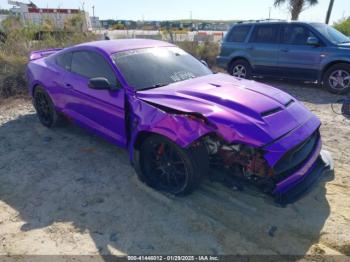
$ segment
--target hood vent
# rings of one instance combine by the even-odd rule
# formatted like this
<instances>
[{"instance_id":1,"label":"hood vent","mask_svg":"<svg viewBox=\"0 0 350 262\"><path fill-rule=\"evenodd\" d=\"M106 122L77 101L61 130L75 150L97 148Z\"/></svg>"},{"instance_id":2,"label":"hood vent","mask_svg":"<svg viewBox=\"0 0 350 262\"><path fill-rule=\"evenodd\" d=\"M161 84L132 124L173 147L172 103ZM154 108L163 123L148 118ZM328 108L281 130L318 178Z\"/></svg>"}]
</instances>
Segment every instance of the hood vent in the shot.
<instances>
[{"instance_id":1,"label":"hood vent","mask_svg":"<svg viewBox=\"0 0 350 262\"><path fill-rule=\"evenodd\" d=\"M285 104L285 107L288 107L295 102L292 98L288 103Z\"/></svg>"},{"instance_id":2,"label":"hood vent","mask_svg":"<svg viewBox=\"0 0 350 262\"><path fill-rule=\"evenodd\" d=\"M270 115L274 114L280 111L282 111L282 108L281 107L277 107L277 108L272 109L264 112L262 113L261 114L262 117L266 117Z\"/></svg>"}]
</instances>

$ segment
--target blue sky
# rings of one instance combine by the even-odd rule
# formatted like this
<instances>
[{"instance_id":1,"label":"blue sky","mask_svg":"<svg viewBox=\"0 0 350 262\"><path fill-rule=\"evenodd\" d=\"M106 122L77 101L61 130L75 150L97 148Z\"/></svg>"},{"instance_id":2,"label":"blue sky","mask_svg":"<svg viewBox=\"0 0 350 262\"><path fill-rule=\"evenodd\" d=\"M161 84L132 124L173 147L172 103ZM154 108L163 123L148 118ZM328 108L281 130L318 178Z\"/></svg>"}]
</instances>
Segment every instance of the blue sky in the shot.
<instances>
[{"instance_id":1,"label":"blue sky","mask_svg":"<svg viewBox=\"0 0 350 262\"><path fill-rule=\"evenodd\" d=\"M194 19L259 19L268 17L269 7L273 7L273 0L176 0L126 0L122 1L108 0L32 0L40 7L47 7L56 8L59 6L62 8L81 8L84 2L85 9L92 13L92 7L94 4L96 15L103 19L111 18L141 20L144 16L144 20L189 19L191 10ZM315 7L310 8L302 13L301 18L303 20L324 22L329 0L319 0L319 4ZM350 16L350 0L335 0L334 8L332 13L331 22L336 21L345 16ZM271 8L271 17L281 19L289 19L289 15L286 8ZM0 8L8 8L7 0L0 0ZM26 0L21 1L26 2Z\"/></svg>"}]
</instances>

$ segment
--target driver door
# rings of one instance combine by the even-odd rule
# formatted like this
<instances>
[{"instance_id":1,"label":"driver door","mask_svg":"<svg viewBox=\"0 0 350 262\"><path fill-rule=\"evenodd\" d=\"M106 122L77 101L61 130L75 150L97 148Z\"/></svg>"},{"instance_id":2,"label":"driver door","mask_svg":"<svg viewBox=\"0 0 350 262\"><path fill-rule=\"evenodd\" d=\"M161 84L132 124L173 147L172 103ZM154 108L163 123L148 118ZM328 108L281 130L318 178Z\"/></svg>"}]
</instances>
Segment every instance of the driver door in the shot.
<instances>
[{"instance_id":1,"label":"driver door","mask_svg":"<svg viewBox=\"0 0 350 262\"><path fill-rule=\"evenodd\" d=\"M120 146L125 147L127 143L124 116L124 100L125 90L120 86L113 68L106 58L101 54L97 52L89 50L73 51L70 74L64 80L67 94L65 104L64 113L70 116L79 124L89 129ZM102 77L107 78L113 87L119 86L118 90L99 90L88 88L89 78Z\"/></svg>"}]
</instances>

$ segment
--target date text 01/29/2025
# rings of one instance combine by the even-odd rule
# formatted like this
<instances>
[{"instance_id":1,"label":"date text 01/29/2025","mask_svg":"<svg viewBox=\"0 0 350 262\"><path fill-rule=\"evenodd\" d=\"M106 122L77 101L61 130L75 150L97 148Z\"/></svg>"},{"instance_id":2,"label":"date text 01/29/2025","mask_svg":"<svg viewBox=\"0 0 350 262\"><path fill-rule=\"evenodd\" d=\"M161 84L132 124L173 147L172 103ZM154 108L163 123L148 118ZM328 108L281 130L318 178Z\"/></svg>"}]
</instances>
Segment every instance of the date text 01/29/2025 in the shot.
<instances>
[{"instance_id":1,"label":"date text 01/29/2025","mask_svg":"<svg viewBox=\"0 0 350 262\"><path fill-rule=\"evenodd\" d=\"M129 261L219 261L219 257L217 256L209 256L204 255L200 256L128 256L127 259Z\"/></svg>"}]
</instances>

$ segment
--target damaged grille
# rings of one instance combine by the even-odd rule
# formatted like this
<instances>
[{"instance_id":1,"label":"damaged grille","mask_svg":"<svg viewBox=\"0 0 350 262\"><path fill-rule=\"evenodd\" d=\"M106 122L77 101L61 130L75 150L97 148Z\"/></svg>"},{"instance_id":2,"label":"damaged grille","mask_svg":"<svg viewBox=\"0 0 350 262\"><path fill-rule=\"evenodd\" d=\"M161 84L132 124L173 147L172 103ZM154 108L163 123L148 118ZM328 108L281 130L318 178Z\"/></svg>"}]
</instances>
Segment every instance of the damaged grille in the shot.
<instances>
[{"instance_id":1,"label":"damaged grille","mask_svg":"<svg viewBox=\"0 0 350 262\"><path fill-rule=\"evenodd\" d=\"M274 171L275 177L278 182L291 175L302 167L302 166L312 153L316 147L320 138L319 131L316 131L313 135L308 138L303 142L288 152L274 167Z\"/></svg>"}]
</instances>

